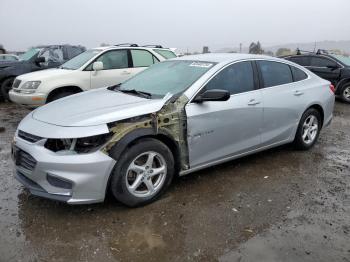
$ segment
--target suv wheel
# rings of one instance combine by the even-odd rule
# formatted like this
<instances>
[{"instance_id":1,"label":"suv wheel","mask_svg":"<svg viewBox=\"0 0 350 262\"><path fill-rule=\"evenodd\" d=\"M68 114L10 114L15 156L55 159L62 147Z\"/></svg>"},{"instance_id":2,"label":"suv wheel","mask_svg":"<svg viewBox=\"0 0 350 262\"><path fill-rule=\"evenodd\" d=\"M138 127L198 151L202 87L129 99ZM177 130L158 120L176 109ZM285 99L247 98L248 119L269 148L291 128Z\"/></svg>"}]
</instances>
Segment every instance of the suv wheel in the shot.
<instances>
[{"instance_id":1,"label":"suv wheel","mask_svg":"<svg viewBox=\"0 0 350 262\"><path fill-rule=\"evenodd\" d=\"M149 138L138 141L129 148L121 156L113 170L111 176L110 190L116 199L126 205L132 207L144 205L154 201L163 193L171 183L174 173L174 161L172 153L167 146L158 140Z\"/></svg>"},{"instance_id":2,"label":"suv wheel","mask_svg":"<svg viewBox=\"0 0 350 262\"><path fill-rule=\"evenodd\" d=\"M5 80L4 80L1 85L1 94L3 98L4 99L9 101L9 92L12 88L12 83L13 85L14 78L9 78Z\"/></svg>"},{"instance_id":3,"label":"suv wheel","mask_svg":"<svg viewBox=\"0 0 350 262\"><path fill-rule=\"evenodd\" d=\"M300 121L295 138L294 143L297 149L303 150L307 150L311 148L316 142L318 138L321 128L321 116L319 112L315 109L313 108L309 108L303 115Z\"/></svg>"},{"instance_id":4,"label":"suv wheel","mask_svg":"<svg viewBox=\"0 0 350 262\"><path fill-rule=\"evenodd\" d=\"M346 84L343 88L342 86L341 95L342 100L348 103L350 103L350 84Z\"/></svg>"}]
</instances>

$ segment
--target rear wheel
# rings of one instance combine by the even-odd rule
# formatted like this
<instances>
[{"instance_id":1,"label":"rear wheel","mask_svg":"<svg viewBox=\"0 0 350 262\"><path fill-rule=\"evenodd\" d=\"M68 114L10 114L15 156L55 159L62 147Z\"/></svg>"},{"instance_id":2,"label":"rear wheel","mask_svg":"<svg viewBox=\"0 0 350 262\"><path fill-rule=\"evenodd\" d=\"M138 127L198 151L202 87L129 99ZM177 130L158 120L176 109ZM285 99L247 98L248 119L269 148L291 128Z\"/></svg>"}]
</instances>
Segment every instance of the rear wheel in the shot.
<instances>
[{"instance_id":1,"label":"rear wheel","mask_svg":"<svg viewBox=\"0 0 350 262\"><path fill-rule=\"evenodd\" d=\"M126 205L132 207L144 205L155 201L168 187L173 179L174 171L174 161L172 153L167 146L158 140L149 138L139 141L129 148L121 156L112 172L111 176L110 190L116 199Z\"/></svg>"},{"instance_id":2,"label":"rear wheel","mask_svg":"<svg viewBox=\"0 0 350 262\"><path fill-rule=\"evenodd\" d=\"M345 84L347 85L343 86L340 93L342 100L348 103L350 103L350 84Z\"/></svg>"},{"instance_id":3,"label":"rear wheel","mask_svg":"<svg viewBox=\"0 0 350 262\"><path fill-rule=\"evenodd\" d=\"M1 94L4 100L8 100L9 102L9 92L12 88L13 83L14 79L15 78L9 78L5 80L4 80L1 85Z\"/></svg>"},{"instance_id":4,"label":"rear wheel","mask_svg":"<svg viewBox=\"0 0 350 262\"><path fill-rule=\"evenodd\" d=\"M316 142L318 138L321 128L321 117L320 112L313 108L309 108L303 115L300 121L297 132L295 137L294 144L295 145L297 149L303 150L307 150L311 148Z\"/></svg>"}]
</instances>

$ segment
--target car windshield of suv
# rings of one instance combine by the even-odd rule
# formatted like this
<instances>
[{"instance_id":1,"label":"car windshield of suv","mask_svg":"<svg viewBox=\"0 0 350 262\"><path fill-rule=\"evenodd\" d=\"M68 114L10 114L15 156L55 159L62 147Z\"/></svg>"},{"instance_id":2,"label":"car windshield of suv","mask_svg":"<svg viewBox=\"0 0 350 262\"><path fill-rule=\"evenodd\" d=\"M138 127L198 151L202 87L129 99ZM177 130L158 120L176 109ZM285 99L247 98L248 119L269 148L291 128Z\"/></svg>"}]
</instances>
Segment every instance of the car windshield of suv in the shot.
<instances>
[{"instance_id":1,"label":"car windshield of suv","mask_svg":"<svg viewBox=\"0 0 350 262\"><path fill-rule=\"evenodd\" d=\"M101 52L101 50L91 49L92 50L88 50L76 56L70 60L69 60L58 68L64 69L75 70L80 68L81 67L91 59L95 56Z\"/></svg>"},{"instance_id":2,"label":"car windshield of suv","mask_svg":"<svg viewBox=\"0 0 350 262\"><path fill-rule=\"evenodd\" d=\"M165 61L154 65L143 71L120 85L118 90L122 92L135 91L132 93L147 93L153 98L163 98L167 93L176 94L184 91L189 87L205 73L216 64L211 62L176 60L172 61Z\"/></svg>"},{"instance_id":3,"label":"car windshield of suv","mask_svg":"<svg viewBox=\"0 0 350 262\"><path fill-rule=\"evenodd\" d=\"M30 49L26 52L23 54L19 56L20 60L28 61L29 60L33 57L38 54L38 52L42 49L38 48L32 48Z\"/></svg>"},{"instance_id":4,"label":"car windshield of suv","mask_svg":"<svg viewBox=\"0 0 350 262\"><path fill-rule=\"evenodd\" d=\"M344 64L348 66L350 66L350 57L348 57L341 55L332 55L332 56L340 61Z\"/></svg>"}]
</instances>

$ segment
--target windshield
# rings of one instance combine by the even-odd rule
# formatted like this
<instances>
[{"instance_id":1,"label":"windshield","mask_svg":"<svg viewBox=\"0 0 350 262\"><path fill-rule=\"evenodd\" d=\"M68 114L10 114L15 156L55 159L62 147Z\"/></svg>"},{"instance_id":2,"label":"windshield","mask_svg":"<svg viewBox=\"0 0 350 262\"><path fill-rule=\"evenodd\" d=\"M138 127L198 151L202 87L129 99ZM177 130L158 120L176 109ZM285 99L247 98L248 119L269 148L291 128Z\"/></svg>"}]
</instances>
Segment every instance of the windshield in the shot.
<instances>
[{"instance_id":1,"label":"windshield","mask_svg":"<svg viewBox=\"0 0 350 262\"><path fill-rule=\"evenodd\" d=\"M75 70L79 68L89 61L92 58L101 52L100 50L95 50L91 49L93 50L88 50L69 60L65 63L60 66L60 68L64 69Z\"/></svg>"},{"instance_id":2,"label":"windshield","mask_svg":"<svg viewBox=\"0 0 350 262\"><path fill-rule=\"evenodd\" d=\"M350 66L350 57L348 57L341 55L332 55L332 56L340 61L344 64L348 66Z\"/></svg>"},{"instance_id":3,"label":"windshield","mask_svg":"<svg viewBox=\"0 0 350 262\"><path fill-rule=\"evenodd\" d=\"M181 60L174 60L155 64L144 71L143 71L120 85L119 90L135 90L139 92L145 92L150 94L154 98L163 98L167 93L176 94L182 92L190 86L212 67L216 63L208 62L189 61Z\"/></svg>"},{"instance_id":4,"label":"windshield","mask_svg":"<svg viewBox=\"0 0 350 262\"><path fill-rule=\"evenodd\" d=\"M20 60L24 60L27 61L29 60L37 54L41 49L39 48L32 48L30 49L26 52L23 54L19 56Z\"/></svg>"}]
</instances>

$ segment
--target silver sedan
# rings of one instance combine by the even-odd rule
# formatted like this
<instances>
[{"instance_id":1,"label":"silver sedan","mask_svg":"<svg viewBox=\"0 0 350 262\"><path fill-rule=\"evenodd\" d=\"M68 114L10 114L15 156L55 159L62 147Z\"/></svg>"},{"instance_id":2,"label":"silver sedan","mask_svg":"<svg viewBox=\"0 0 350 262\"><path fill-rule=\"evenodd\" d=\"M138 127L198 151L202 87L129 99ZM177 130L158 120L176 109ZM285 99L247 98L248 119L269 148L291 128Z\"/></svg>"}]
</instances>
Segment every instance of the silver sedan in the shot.
<instances>
[{"instance_id":1,"label":"silver sedan","mask_svg":"<svg viewBox=\"0 0 350 262\"><path fill-rule=\"evenodd\" d=\"M22 120L15 135L13 146L13 156L16 167L16 178L35 195L66 202L70 204L100 202L104 200L107 191L111 192L117 200L129 206L144 205L157 199L167 188L175 175L184 175L211 166L287 143L293 143L297 149L308 150L317 142L321 129L331 122L334 103L334 89L332 85L301 66L285 60L264 56L237 54L207 54L173 59L156 64L122 84L82 93L53 102L30 113Z\"/></svg>"}]
</instances>

